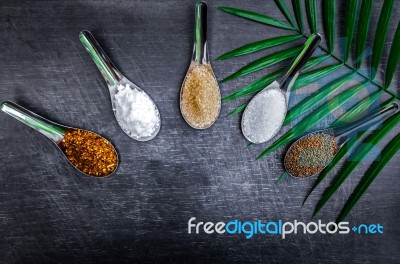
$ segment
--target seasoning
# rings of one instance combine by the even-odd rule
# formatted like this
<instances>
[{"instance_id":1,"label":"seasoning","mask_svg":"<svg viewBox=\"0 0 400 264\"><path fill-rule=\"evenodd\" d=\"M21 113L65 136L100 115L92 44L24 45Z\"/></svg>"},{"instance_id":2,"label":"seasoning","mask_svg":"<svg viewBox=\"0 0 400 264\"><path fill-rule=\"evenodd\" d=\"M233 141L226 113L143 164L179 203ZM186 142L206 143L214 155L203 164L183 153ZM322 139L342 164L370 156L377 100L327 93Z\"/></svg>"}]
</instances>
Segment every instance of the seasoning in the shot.
<instances>
[{"instance_id":1,"label":"seasoning","mask_svg":"<svg viewBox=\"0 0 400 264\"><path fill-rule=\"evenodd\" d=\"M154 103L146 93L126 83L126 85L117 85L117 92L115 95L115 103L116 107L115 112L117 121L123 130L130 136L136 139L139 139L152 136L155 131L160 127L160 118L159 113Z\"/></svg>"},{"instance_id":2,"label":"seasoning","mask_svg":"<svg viewBox=\"0 0 400 264\"><path fill-rule=\"evenodd\" d=\"M323 170L328 163L332 160L333 156L337 153L338 149L335 139L332 135L321 132L312 133L305 136L296 141L289 149L284 160L286 170L292 175L298 177L308 177L316 174Z\"/></svg>"},{"instance_id":3,"label":"seasoning","mask_svg":"<svg viewBox=\"0 0 400 264\"><path fill-rule=\"evenodd\" d=\"M118 162L118 157L111 143L102 137L94 133L87 131L78 129L74 129L67 132L60 143L60 147L63 151L68 159L77 169L86 174L97 177L106 176L112 173L116 169Z\"/></svg>"},{"instance_id":4,"label":"seasoning","mask_svg":"<svg viewBox=\"0 0 400 264\"><path fill-rule=\"evenodd\" d=\"M267 141L274 137L279 131L285 118L287 105L285 95L280 90L273 88L268 88L255 96L255 100L252 100L247 107L242 120L242 131L245 137L250 141L254 143L262 143Z\"/></svg>"},{"instance_id":5,"label":"seasoning","mask_svg":"<svg viewBox=\"0 0 400 264\"><path fill-rule=\"evenodd\" d=\"M192 63L189 69L183 84L181 94L181 111L184 118L188 124L195 128L202 129L210 127L217 119L220 111L221 103L219 88L211 67L209 64L200 64Z\"/></svg>"}]
</instances>

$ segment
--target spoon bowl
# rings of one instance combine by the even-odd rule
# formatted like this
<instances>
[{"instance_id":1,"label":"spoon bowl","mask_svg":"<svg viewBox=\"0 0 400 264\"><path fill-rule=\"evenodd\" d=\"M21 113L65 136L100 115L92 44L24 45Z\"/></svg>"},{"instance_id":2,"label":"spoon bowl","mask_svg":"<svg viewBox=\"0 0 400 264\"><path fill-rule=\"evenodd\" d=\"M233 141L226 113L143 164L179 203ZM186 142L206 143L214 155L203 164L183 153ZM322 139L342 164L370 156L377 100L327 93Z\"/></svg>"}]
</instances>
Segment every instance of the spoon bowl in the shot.
<instances>
[{"instance_id":1,"label":"spoon bowl","mask_svg":"<svg viewBox=\"0 0 400 264\"><path fill-rule=\"evenodd\" d=\"M249 141L256 144L262 143L267 141L274 137L280 131L286 115L288 103L284 92L277 81L274 81L254 97L247 106L243 114L241 122L242 132L245 138ZM268 109L274 109L274 113L269 112ZM259 133L254 133L254 131L263 131ZM268 104L268 108L263 106Z\"/></svg>"},{"instance_id":2,"label":"spoon bowl","mask_svg":"<svg viewBox=\"0 0 400 264\"><path fill-rule=\"evenodd\" d=\"M351 137L353 135L360 131L364 131L369 128L375 129L377 125L383 122L398 112L399 108L398 103L393 103L386 105L366 116L352 123L335 127L325 129L306 134L292 143L285 155L284 160L284 165L286 172L293 177L299 179L299 178L303 179L312 177L318 175L321 171L325 169L333 159L337 153L343 146ZM289 157L294 151L296 145L297 145L306 138L314 136L315 135L325 135L332 138L333 141L332 144L336 145L335 150L329 157L324 158L325 162L322 164L311 165L319 168L315 172L310 175L303 176L291 174L291 168L288 167L289 163ZM304 149L304 153L308 152L312 152L312 147ZM289 164L292 166L302 166L302 164ZM321 157L313 157L316 158L321 159Z\"/></svg>"},{"instance_id":3,"label":"spoon bowl","mask_svg":"<svg viewBox=\"0 0 400 264\"><path fill-rule=\"evenodd\" d=\"M15 103L8 101L6 101L1 104L1 110L7 114L28 126L34 129L52 141L63 154L69 163L76 169L83 174L92 177L101 178L111 176L115 172L117 168L119 163L119 159L116 151L114 147L108 140L101 136L95 133L90 131L66 126L53 122L38 115L20 106ZM86 173L79 169L76 164L72 163L66 152L63 141L66 135L75 132L80 131L87 134L90 134L96 137L112 149L112 151L115 156L115 165L112 171L104 175L97 176Z\"/></svg>"}]
</instances>

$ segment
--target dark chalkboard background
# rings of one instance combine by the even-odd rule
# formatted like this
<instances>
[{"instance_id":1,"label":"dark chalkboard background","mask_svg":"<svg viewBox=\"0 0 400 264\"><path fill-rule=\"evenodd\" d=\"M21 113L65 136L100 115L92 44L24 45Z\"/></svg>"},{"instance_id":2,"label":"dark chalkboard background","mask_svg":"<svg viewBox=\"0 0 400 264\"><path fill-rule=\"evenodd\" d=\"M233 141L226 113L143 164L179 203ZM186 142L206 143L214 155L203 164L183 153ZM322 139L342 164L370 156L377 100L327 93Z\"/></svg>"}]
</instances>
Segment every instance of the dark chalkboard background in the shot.
<instances>
[{"instance_id":1,"label":"dark chalkboard background","mask_svg":"<svg viewBox=\"0 0 400 264\"><path fill-rule=\"evenodd\" d=\"M13 100L53 121L98 132L114 143L120 155L120 167L112 177L101 179L85 177L73 169L53 145L36 132L4 114L0 114L0 263L59 263L144 262L167 263L183 262L216 263L400 263L400 201L399 154L392 160L347 218L350 224L379 223L384 226L384 235L292 235L283 240L276 236L256 236L247 241L244 236L216 235L187 235L187 220L197 216L197 221L264 220L309 221L313 208L328 182L319 188L306 205L301 207L302 200L313 181L288 179L277 185L274 180L282 173L282 149L259 161L253 160L266 145L248 149L239 128L239 117L225 117L229 111L240 104L240 100L224 104L220 118L212 128L204 131L193 130L182 120L178 105L180 86L188 65L192 47L194 1L131 1L117 0L71 1L1 0L0 5L0 100ZM121 131L114 118L106 85L93 62L78 40L78 33L84 29L91 30L110 57L124 74L153 97L162 113L162 128L158 137L147 143L133 141ZM211 8L217 5L227 5L255 10L283 19L273 1L227 1L209 1L209 37L211 58L248 42L283 34L280 30L236 18ZM345 183L318 217L324 221L333 221L367 167L361 166ZM213 63L216 75L220 79L257 56ZM257 74L221 86L222 95L226 95L247 82L256 78ZM389 30L391 39L398 21L400 4L396 0L394 14L395 22ZM374 1L374 17L370 25L375 28L382 1ZM398 87L399 80L396 76L393 87ZM343 13L343 7L339 7L339 14Z\"/></svg>"}]
</instances>

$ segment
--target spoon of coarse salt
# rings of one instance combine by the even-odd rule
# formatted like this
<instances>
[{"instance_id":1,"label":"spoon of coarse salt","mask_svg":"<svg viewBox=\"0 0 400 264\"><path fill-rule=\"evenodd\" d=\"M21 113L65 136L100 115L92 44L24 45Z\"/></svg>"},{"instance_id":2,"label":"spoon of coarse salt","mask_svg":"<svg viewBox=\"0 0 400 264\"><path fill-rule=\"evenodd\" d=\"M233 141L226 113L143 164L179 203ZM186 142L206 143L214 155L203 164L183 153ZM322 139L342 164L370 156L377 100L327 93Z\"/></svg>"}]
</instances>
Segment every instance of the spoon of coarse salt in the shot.
<instances>
[{"instance_id":1,"label":"spoon of coarse salt","mask_svg":"<svg viewBox=\"0 0 400 264\"><path fill-rule=\"evenodd\" d=\"M119 125L126 134L137 141L147 141L153 139L159 132L161 124L161 120L158 108L152 99L141 89L126 78L114 65L100 46L92 34L88 31L84 30L79 35L80 40L89 53L105 80L108 86L111 98L112 106L114 114Z\"/></svg>"},{"instance_id":2,"label":"spoon of coarse salt","mask_svg":"<svg viewBox=\"0 0 400 264\"><path fill-rule=\"evenodd\" d=\"M243 114L241 124L242 132L246 139L255 144L266 142L273 138L280 130L281 128L287 113L289 94L290 90L298 76L301 70L310 58L319 44L321 37L319 34L314 33L308 38L299 54L294 59L291 64L287 67L283 76L278 81L274 81L255 96L248 104Z\"/></svg>"}]
</instances>

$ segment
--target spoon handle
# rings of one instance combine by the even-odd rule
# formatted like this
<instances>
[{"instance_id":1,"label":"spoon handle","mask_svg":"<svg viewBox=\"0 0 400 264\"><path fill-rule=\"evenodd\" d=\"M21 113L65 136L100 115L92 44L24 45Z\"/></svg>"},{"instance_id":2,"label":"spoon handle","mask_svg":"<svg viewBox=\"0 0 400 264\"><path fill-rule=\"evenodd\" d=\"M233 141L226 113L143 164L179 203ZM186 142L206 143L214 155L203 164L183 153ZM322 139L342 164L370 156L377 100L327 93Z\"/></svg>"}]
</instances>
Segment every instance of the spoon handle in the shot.
<instances>
[{"instance_id":1,"label":"spoon handle","mask_svg":"<svg viewBox=\"0 0 400 264\"><path fill-rule=\"evenodd\" d=\"M198 2L195 6L195 21L194 42L194 46L193 51L192 60L200 64L208 64L209 60L207 48L207 4L204 2Z\"/></svg>"},{"instance_id":2,"label":"spoon handle","mask_svg":"<svg viewBox=\"0 0 400 264\"><path fill-rule=\"evenodd\" d=\"M81 42L86 49L89 53L108 85L112 87L119 81L122 79L122 75L105 53L92 34L89 31L85 30L79 34L79 38Z\"/></svg>"},{"instance_id":3,"label":"spoon handle","mask_svg":"<svg viewBox=\"0 0 400 264\"><path fill-rule=\"evenodd\" d=\"M374 112L370 115L364 117L348 125L341 126L335 127L333 129L335 137L339 145L344 142L345 142L349 135L354 133L358 131L362 131L368 128L386 120L388 118L397 112L398 112L399 107L397 103L393 103L386 106Z\"/></svg>"},{"instance_id":4,"label":"spoon handle","mask_svg":"<svg viewBox=\"0 0 400 264\"><path fill-rule=\"evenodd\" d=\"M64 129L60 126L32 112L20 106L15 103L8 101L6 101L1 104L1 109L2 111L28 126L36 130L48 138L57 143L63 138L65 133Z\"/></svg>"},{"instance_id":5,"label":"spoon handle","mask_svg":"<svg viewBox=\"0 0 400 264\"><path fill-rule=\"evenodd\" d=\"M286 69L284 74L278 82L280 84L283 91L288 91L291 87L297 78L300 72L304 66L311 57L314 52L318 46L321 39L321 35L317 33L313 33L307 40L299 54L295 57L291 63Z\"/></svg>"}]
</instances>

